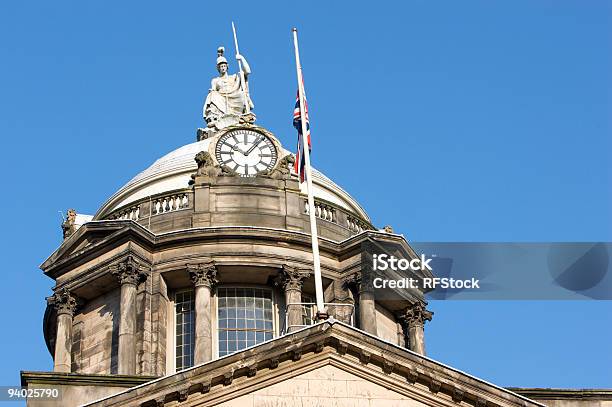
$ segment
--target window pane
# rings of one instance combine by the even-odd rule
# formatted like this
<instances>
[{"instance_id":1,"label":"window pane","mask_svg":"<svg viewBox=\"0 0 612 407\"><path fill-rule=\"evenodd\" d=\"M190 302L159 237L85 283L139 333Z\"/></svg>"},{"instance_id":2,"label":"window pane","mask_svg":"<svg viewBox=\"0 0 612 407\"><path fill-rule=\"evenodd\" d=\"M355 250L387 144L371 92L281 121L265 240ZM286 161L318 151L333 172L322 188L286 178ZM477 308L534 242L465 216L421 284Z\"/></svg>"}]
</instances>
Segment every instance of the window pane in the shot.
<instances>
[{"instance_id":1,"label":"window pane","mask_svg":"<svg viewBox=\"0 0 612 407\"><path fill-rule=\"evenodd\" d=\"M175 294L176 334L175 346L176 362L176 370L179 371L192 366L193 360L194 316L194 296L193 291L183 291Z\"/></svg>"},{"instance_id":2,"label":"window pane","mask_svg":"<svg viewBox=\"0 0 612 407\"><path fill-rule=\"evenodd\" d=\"M253 346L273 336L272 294L270 289L250 288L218 288L219 299L218 304L219 352L220 356Z\"/></svg>"}]
</instances>

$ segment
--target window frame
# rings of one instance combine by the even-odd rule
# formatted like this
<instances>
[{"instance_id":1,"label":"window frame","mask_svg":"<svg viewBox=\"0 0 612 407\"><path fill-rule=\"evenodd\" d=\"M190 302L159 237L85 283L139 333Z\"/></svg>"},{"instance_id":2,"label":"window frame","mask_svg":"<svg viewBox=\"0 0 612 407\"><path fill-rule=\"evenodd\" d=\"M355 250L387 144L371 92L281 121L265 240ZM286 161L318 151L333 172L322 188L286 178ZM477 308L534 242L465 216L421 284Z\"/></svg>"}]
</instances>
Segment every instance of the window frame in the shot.
<instances>
[{"instance_id":1,"label":"window frame","mask_svg":"<svg viewBox=\"0 0 612 407\"><path fill-rule=\"evenodd\" d=\"M273 287L265 285L249 284L222 284L215 287L214 294L213 308L214 314L211 316L213 320L213 354L215 359L220 358L219 353L219 316L218 318L219 307L218 302L219 298L218 291L220 289L233 288L253 288L266 290L271 293L272 309L272 340L279 336L279 327L280 315L277 290ZM239 352L249 348L249 347L235 351ZM221 357L230 356L232 353ZM259 343L253 346L259 345Z\"/></svg>"},{"instance_id":2,"label":"window frame","mask_svg":"<svg viewBox=\"0 0 612 407\"><path fill-rule=\"evenodd\" d=\"M194 315L191 339L191 346L193 354L193 360L195 363L195 321L196 317L195 300L195 290L194 286L189 288L183 288L174 290L170 303L172 312L171 313L171 322L172 326L171 331L172 332L171 341L167 341L171 344L171 355L169 363L167 363L167 367L170 367L170 371L178 372L176 363L177 351L176 353L177 335L177 328L176 324L177 320L176 306L177 302L176 300L177 294L188 292L191 292L193 303L193 311ZM184 366L183 370L190 368ZM190 367L194 367L193 363Z\"/></svg>"}]
</instances>

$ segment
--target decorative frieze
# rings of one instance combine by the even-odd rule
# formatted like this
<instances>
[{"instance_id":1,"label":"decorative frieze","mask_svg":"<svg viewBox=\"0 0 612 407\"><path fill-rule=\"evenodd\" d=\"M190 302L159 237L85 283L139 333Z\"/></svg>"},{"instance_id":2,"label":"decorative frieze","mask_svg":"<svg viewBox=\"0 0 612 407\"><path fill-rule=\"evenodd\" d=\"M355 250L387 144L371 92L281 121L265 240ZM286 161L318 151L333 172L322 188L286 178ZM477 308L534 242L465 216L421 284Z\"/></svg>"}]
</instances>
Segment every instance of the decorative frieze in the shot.
<instances>
[{"instance_id":1,"label":"decorative frieze","mask_svg":"<svg viewBox=\"0 0 612 407\"><path fill-rule=\"evenodd\" d=\"M128 284L137 285L145 280L148 275L149 268L141 265L132 255L128 255L125 259L117 264L110 266L109 270L113 275L117 277L121 285Z\"/></svg>"},{"instance_id":2,"label":"decorative frieze","mask_svg":"<svg viewBox=\"0 0 612 407\"><path fill-rule=\"evenodd\" d=\"M186 265L187 270L193 283L195 287L204 286L212 289L218 282L217 276L218 272L217 268L213 260L207 262L193 265L189 264Z\"/></svg>"}]
</instances>

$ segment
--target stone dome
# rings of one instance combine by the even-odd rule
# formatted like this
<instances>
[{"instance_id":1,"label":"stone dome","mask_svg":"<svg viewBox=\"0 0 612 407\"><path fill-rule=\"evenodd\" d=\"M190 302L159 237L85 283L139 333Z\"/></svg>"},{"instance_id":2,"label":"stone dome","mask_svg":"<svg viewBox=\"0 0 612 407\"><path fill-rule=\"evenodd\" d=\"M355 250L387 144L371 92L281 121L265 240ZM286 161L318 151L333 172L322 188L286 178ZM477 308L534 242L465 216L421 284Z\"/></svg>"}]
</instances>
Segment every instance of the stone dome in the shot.
<instances>
[{"instance_id":1,"label":"stone dome","mask_svg":"<svg viewBox=\"0 0 612 407\"><path fill-rule=\"evenodd\" d=\"M153 164L130 180L114 194L103 204L94 217L95 220L103 219L109 214L145 198L188 187L191 174L198 170L194 157L199 151L208 151L212 138L200 141L185 145L170 152L157 160ZM354 198L323 174L313 168L313 185L315 198L322 199L338 206L370 223L370 219L365 211ZM279 155L281 157L291 153L283 148ZM300 186L301 193L306 194L305 184Z\"/></svg>"}]
</instances>

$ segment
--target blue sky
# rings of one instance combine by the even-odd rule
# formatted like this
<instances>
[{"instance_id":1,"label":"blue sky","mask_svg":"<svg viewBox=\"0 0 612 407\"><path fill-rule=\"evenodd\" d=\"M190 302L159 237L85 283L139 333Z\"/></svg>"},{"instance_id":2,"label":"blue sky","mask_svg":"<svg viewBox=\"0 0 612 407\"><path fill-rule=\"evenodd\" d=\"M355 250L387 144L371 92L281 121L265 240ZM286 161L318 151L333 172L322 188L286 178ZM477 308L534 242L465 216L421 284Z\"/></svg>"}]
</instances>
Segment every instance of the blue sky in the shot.
<instances>
[{"instance_id":1,"label":"blue sky","mask_svg":"<svg viewBox=\"0 0 612 407\"><path fill-rule=\"evenodd\" d=\"M0 8L0 129L4 146L0 167L4 192L0 204L5 219L2 236L3 282L0 346L3 362L0 385L18 384L18 370L52 370L52 362L42 339L42 315L52 284L36 267L61 243L60 212L72 206L82 213L94 213L107 197L160 156L195 139L196 127L202 127L201 107L215 69L216 47L222 45L233 50L230 21L237 23L241 50L252 66L251 89L259 124L273 131L290 151L296 140L291 120L296 84L290 28L298 26L314 143L313 163L361 202L377 226L389 224L412 241L612 241L611 93L612 89L612 4L606 1L542 1L342 2L305 6L299 14L294 3L214 2L51 2L3 4ZM430 357L502 386L575 387L612 387L610 346L612 301L526 302L440 301L430 304L436 315L425 331Z\"/></svg>"}]
</instances>

